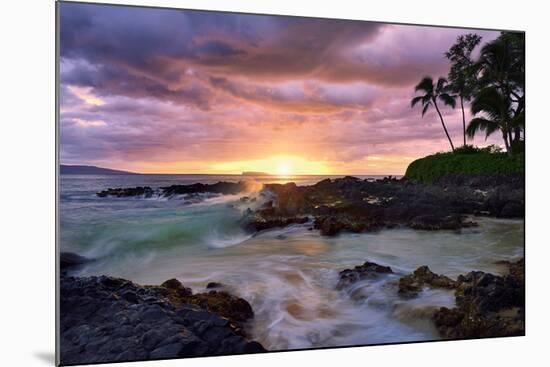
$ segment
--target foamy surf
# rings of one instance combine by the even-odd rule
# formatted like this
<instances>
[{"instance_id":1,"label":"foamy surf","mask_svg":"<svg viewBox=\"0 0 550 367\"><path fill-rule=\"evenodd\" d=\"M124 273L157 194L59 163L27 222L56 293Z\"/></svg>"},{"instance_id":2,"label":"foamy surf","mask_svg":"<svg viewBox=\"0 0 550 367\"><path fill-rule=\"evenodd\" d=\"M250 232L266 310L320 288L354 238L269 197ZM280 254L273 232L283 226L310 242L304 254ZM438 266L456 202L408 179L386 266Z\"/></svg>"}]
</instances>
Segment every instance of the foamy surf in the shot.
<instances>
[{"instance_id":1,"label":"foamy surf","mask_svg":"<svg viewBox=\"0 0 550 367\"><path fill-rule=\"evenodd\" d=\"M220 234L216 231L213 232L207 235L204 240L207 246L207 247L215 249L228 247L237 245L242 243L253 237L250 235L245 234L239 235L224 235Z\"/></svg>"}]
</instances>

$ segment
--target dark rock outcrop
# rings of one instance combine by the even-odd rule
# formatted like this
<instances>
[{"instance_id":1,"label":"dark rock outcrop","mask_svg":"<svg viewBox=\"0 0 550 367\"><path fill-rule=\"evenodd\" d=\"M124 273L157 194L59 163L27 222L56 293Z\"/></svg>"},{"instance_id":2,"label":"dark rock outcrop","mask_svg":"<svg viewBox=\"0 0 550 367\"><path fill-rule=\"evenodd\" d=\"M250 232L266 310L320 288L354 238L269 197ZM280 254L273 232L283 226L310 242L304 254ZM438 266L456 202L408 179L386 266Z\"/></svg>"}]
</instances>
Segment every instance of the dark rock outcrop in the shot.
<instances>
[{"instance_id":1,"label":"dark rock outcrop","mask_svg":"<svg viewBox=\"0 0 550 367\"><path fill-rule=\"evenodd\" d=\"M251 215L243 218L242 222L245 223L244 226L248 231L256 232L268 229L280 227L285 227L294 224L303 224L308 222L309 218L306 216L292 216L288 217L280 216L264 216L256 214Z\"/></svg>"},{"instance_id":2,"label":"dark rock outcrop","mask_svg":"<svg viewBox=\"0 0 550 367\"><path fill-rule=\"evenodd\" d=\"M400 278L398 284L398 295L407 298L416 297L422 289L426 287L454 290L456 307L452 308L442 307L433 311L432 319L438 331L443 338L455 339L525 335L525 292L524 259L514 262L501 262L509 268L508 274L499 276L479 271L473 271L454 280L444 275L435 274L426 266L419 267L412 273ZM391 268L368 262L353 269L346 269L340 272L337 288L343 289L363 279L375 278L383 274L393 273Z\"/></svg>"},{"instance_id":3,"label":"dark rock outcrop","mask_svg":"<svg viewBox=\"0 0 550 367\"><path fill-rule=\"evenodd\" d=\"M472 272L458 277L455 295L457 307L450 309L443 307L435 313L433 319L441 335L446 338L472 338L525 335L525 314L524 261L522 259L509 265L509 275L499 276L479 271Z\"/></svg>"},{"instance_id":4,"label":"dark rock outcrop","mask_svg":"<svg viewBox=\"0 0 550 367\"><path fill-rule=\"evenodd\" d=\"M61 252L59 256L59 264L61 271L65 271L75 269L80 267L92 261L93 260L77 254L69 252Z\"/></svg>"},{"instance_id":5,"label":"dark rock outcrop","mask_svg":"<svg viewBox=\"0 0 550 367\"><path fill-rule=\"evenodd\" d=\"M522 190L525 185L525 179L523 174L513 173L508 174L481 174L477 175L455 174L450 174L442 177L436 180L435 184L446 187L461 186L465 186L474 189L489 189L501 186L507 186L511 191Z\"/></svg>"},{"instance_id":6,"label":"dark rock outcrop","mask_svg":"<svg viewBox=\"0 0 550 367\"><path fill-rule=\"evenodd\" d=\"M230 194L237 194L247 190L247 182L241 182L235 183L231 182L218 182L214 184L208 184L198 183L187 185L173 185L154 190L150 187L111 188L98 192L96 195L100 197L114 196L115 197L131 197L135 196L152 197L155 193L164 197L169 197L174 195L178 195L189 194L187 195L206 193L229 195Z\"/></svg>"},{"instance_id":7,"label":"dark rock outcrop","mask_svg":"<svg viewBox=\"0 0 550 367\"><path fill-rule=\"evenodd\" d=\"M247 190L247 186L246 182L240 182L236 183L230 182L222 182L224 181L213 184L208 184L198 183L187 185L173 185L166 187L161 187L162 192L162 196L168 196L186 194L207 193L224 194L222 195L237 194L243 192Z\"/></svg>"},{"instance_id":8,"label":"dark rock outcrop","mask_svg":"<svg viewBox=\"0 0 550 367\"><path fill-rule=\"evenodd\" d=\"M367 261L362 265L356 266L352 269L345 269L339 273L339 280L337 284L337 289L342 289L358 281L369 278L375 278L383 274L388 274L393 273L392 269L388 266L381 265L371 262Z\"/></svg>"},{"instance_id":9,"label":"dark rock outcrop","mask_svg":"<svg viewBox=\"0 0 550 367\"><path fill-rule=\"evenodd\" d=\"M194 294L175 279L170 280L159 286L141 286L126 280L104 276L82 278L62 276L60 283L60 305L61 311L60 328L61 364L78 364L211 355L264 352L265 350L259 343L247 340L240 327L254 315L247 301L229 294L215 291L201 294Z\"/></svg>"},{"instance_id":10,"label":"dark rock outcrop","mask_svg":"<svg viewBox=\"0 0 550 367\"><path fill-rule=\"evenodd\" d=\"M313 185L307 186L298 186L293 183L264 185L263 194L271 199L265 206L252 212L258 217L255 222L272 222L275 227L295 223L291 218L314 217L314 228L319 230L321 234L332 236L344 231L353 232L366 232L398 226L406 226L420 230L457 230L478 225L467 218L468 215L489 215L499 217L519 218L524 216L524 191L521 177L497 177L487 176L479 177L458 177L442 179L432 184L421 183L403 179L388 178L380 180L363 180L353 177L347 177L336 179L325 179Z\"/></svg>"},{"instance_id":11,"label":"dark rock outcrop","mask_svg":"<svg viewBox=\"0 0 550 367\"><path fill-rule=\"evenodd\" d=\"M447 289L455 289L457 285L457 282L444 275L439 275L434 273L426 266L421 266L412 273L400 278L398 285L399 286L398 293L401 297L409 298L417 296L424 287L440 288Z\"/></svg>"},{"instance_id":12,"label":"dark rock outcrop","mask_svg":"<svg viewBox=\"0 0 550 367\"><path fill-rule=\"evenodd\" d=\"M482 210L483 210L489 213L493 216L505 218L517 218L524 217L525 205L523 189L512 190L509 186L505 185L506 186L498 186L487 195L487 197L482 206Z\"/></svg>"},{"instance_id":13,"label":"dark rock outcrop","mask_svg":"<svg viewBox=\"0 0 550 367\"><path fill-rule=\"evenodd\" d=\"M410 228L424 230L456 230L461 228L477 226L477 223L470 221L465 220L464 216L458 215L439 216L427 214L426 215L422 215L412 218L408 225Z\"/></svg>"},{"instance_id":14,"label":"dark rock outcrop","mask_svg":"<svg viewBox=\"0 0 550 367\"><path fill-rule=\"evenodd\" d=\"M131 197L142 196L148 198L153 196L154 192L151 187L146 186L144 187L120 188L109 188L97 193L97 197L105 197L110 196L119 197Z\"/></svg>"},{"instance_id":15,"label":"dark rock outcrop","mask_svg":"<svg viewBox=\"0 0 550 367\"><path fill-rule=\"evenodd\" d=\"M343 231L358 233L376 230L382 228L384 224L375 219L366 217L349 215L328 215L326 216L316 216L314 223L314 228L320 230L321 235L333 236Z\"/></svg>"}]
</instances>

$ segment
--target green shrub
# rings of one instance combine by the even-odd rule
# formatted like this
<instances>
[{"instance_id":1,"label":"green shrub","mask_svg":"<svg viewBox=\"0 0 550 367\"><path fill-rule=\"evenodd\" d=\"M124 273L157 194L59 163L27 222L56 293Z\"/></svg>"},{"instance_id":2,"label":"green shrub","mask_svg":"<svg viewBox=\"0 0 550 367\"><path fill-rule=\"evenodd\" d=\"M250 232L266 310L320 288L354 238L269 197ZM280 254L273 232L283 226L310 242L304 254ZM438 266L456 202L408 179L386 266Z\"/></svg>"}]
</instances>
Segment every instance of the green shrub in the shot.
<instances>
[{"instance_id":1,"label":"green shrub","mask_svg":"<svg viewBox=\"0 0 550 367\"><path fill-rule=\"evenodd\" d=\"M481 148L471 145L464 145L454 149L454 154L467 154L488 153L501 153L503 149L499 146L495 145L491 145Z\"/></svg>"},{"instance_id":2,"label":"green shrub","mask_svg":"<svg viewBox=\"0 0 550 367\"><path fill-rule=\"evenodd\" d=\"M510 156L505 153L499 152L493 145L485 148L475 148L466 146L453 152L439 153L432 155L413 161L408 167L405 176L410 179L425 182L431 182L449 174L481 175L486 174L498 174L519 173L524 172L524 154L522 153Z\"/></svg>"}]
</instances>

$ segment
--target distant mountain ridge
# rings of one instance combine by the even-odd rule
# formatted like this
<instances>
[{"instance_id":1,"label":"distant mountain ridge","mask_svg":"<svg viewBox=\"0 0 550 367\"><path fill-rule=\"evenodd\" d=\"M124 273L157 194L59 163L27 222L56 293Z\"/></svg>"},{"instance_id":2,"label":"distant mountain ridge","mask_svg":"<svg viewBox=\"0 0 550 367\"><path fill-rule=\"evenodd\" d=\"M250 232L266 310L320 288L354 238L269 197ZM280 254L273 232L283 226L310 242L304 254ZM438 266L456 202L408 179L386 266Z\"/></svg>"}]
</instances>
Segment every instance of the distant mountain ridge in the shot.
<instances>
[{"instance_id":1,"label":"distant mountain ridge","mask_svg":"<svg viewBox=\"0 0 550 367\"><path fill-rule=\"evenodd\" d=\"M60 165L60 174L87 174L94 175L92 174L99 175L118 175L135 174L139 174L133 172L117 170L112 169L86 165Z\"/></svg>"}]
</instances>

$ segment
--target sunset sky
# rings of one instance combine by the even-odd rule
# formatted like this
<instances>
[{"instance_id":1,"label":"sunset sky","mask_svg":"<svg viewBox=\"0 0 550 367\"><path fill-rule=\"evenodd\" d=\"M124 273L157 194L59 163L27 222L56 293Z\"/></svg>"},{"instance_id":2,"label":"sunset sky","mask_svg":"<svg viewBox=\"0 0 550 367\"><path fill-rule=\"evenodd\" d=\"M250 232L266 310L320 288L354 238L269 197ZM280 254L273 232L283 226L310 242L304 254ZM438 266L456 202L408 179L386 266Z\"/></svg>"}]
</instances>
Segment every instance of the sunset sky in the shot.
<instances>
[{"instance_id":1,"label":"sunset sky","mask_svg":"<svg viewBox=\"0 0 550 367\"><path fill-rule=\"evenodd\" d=\"M467 30L315 19L61 3L60 85L60 156L62 164L84 164L149 173L240 173L244 171L261 171L279 174L401 174L413 159L450 148L434 110L421 119L420 107L410 109L415 86L424 75L445 76L450 66L443 55L459 35L471 32ZM462 145L461 111L443 107L443 113L456 146ZM499 32L475 31L487 42L497 37ZM497 139L478 137L474 143L482 145L501 142Z\"/></svg>"}]
</instances>

